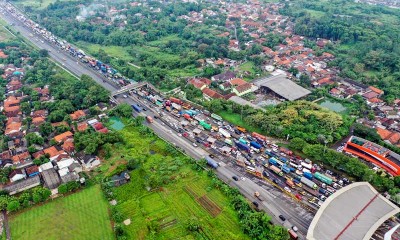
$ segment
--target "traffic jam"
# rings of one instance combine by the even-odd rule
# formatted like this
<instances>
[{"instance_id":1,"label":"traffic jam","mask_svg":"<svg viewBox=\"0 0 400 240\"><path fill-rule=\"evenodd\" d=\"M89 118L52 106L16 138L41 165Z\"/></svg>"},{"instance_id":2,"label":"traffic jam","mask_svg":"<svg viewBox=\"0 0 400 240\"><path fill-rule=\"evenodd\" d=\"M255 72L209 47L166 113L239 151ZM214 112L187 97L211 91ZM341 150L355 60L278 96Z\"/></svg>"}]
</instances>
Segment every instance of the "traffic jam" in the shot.
<instances>
[{"instance_id":1,"label":"traffic jam","mask_svg":"<svg viewBox=\"0 0 400 240\"><path fill-rule=\"evenodd\" d=\"M18 19L26 26L31 29L34 33L41 36L44 40L42 40L38 38L34 38L33 34L30 35L35 41L39 41L43 42L46 41L58 47L60 51L64 51L66 52L77 60L77 63L80 62L95 70L110 82L114 84L119 87L125 86L135 82L133 79L129 79L122 75L115 69L99 60L87 55L84 51L77 48L73 46L66 41L59 38L53 35L52 33L26 17L15 9L10 3L4 3L6 11L13 16ZM63 60L66 61L65 57ZM103 80L104 82L107 80Z\"/></svg>"},{"instance_id":2,"label":"traffic jam","mask_svg":"<svg viewBox=\"0 0 400 240\"><path fill-rule=\"evenodd\" d=\"M159 119L166 125L176 131L179 137L185 138L191 142L194 147L201 147L210 153L205 159L210 167L215 168L219 167L218 161L231 162L241 167L245 171L272 184L291 197L315 210L333 193L343 186L349 184L349 179L341 178L337 174L318 165L307 159L303 159L284 147L279 146L265 136L255 132L250 133L245 128L227 123L219 116L199 107L194 107L189 103L174 97L166 99L157 94L155 90L145 86L139 89L131 90L130 93L148 103L145 105L137 103L132 105L133 110L137 112L147 111L146 106L154 110L157 114L147 116L147 120L150 124L154 118ZM232 176L233 180L240 181L239 176Z\"/></svg>"}]
</instances>

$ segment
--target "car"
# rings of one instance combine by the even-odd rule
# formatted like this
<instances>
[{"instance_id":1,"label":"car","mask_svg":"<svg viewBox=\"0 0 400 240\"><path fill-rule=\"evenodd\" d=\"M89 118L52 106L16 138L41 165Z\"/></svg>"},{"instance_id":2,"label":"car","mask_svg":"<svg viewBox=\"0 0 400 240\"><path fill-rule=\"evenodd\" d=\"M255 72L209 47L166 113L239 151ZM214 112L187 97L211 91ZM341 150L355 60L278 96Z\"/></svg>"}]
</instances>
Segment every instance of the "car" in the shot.
<instances>
[{"instance_id":1,"label":"car","mask_svg":"<svg viewBox=\"0 0 400 240\"><path fill-rule=\"evenodd\" d=\"M191 144L195 147L199 146L195 143Z\"/></svg>"},{"instance_id":2,"label":"car","mask_svg":"<svg viewBox=\"0 0 400 240\"><path fill-rule=\"evenodd\" d=\"M177 135L180 137L182 137L182 134L180 133Z\"/></svg>"},{"instance_id":3,"label":"car","mask_svg":"<svg viewBox=\"0 0 400 240\"><path fill-rule=\"evenodd\" d=\"M123 97L125 98L129 97L128 96L124 94Z\"/></svg>"},{"instance_id":4,"label":"car","mask_svg":"<svg viewBox=\"0 0 400 240\"><path fill-rule=\"evenodd\" d=\"M210 158L214 158L216 156L212 154L209 155Z\"/></svg>"},{"instance_id":5,"label":"car","mask_svg":"<svg viewBox=\"0 0 400 240\"><path fill-rule=\"evenodd\" d=\"M302 195L306 195L306 193L307 192L303 191L298 192Z\"/></svg>"},{"instance_id":6,"label":"car","mask_svg":"<svg viewBox=\"0 0 400 240\"><path fill-rule=\"evenodd\" d=\"M154 119L158 119L158 116L154 115L153 117Z\"/></svg>"},{"instance_id":7,"label":"car","mask_svg":"<svg viewBox=\"0 0 400 240\"><path fill-rule=\"evenodd\" d=\"M291 193L291 190L289 188L285 186L284 189L286 192Z\"/></svg>"},{"instance_id":8,"label":"car","mask_svg":"<svg viewBox=\"0 0 400 240\"><path fill-rule=\"evenodd\" d=\"M258 202L254 201L252 203L257 209L259 206Z\"/></svg>"},{"instance_id":9,"label":"car","mask_svg":"<svg viewBox=\"0 0 400 240\"><path fill-rule=\"evenodd\" d=\"M299 231L297 230L299 229L295 226L292 226L292 230L295 232Z\"/></svg>"},{"instance_id":10,"label":"car","mask_svg":"<svg viewBox=\"0 0 400 240\"><path fill-rule=\"evenodd\" d=\"M238 181L240 179L236 176L232 176L232 179L236 181Z\"/></svg>"},{"instance_id":11,"label":"car","mask_svg":"<svg viewBox=\"0 0 400 240\"><path fill-rule=\"evenodd\" d=\"M142 109L143 111L147 111L147 109L143 107Z\"/></svg>"},{"instance_id":12,"label":"car","mask_svg":"<svg viewBox=\"0 0 400 240\"><path fill-rule=\"evenodd\" d=\"M286 219L283 215L279 215L279 218L283 221L287 220Z\"/></svg>"}]
</instances>

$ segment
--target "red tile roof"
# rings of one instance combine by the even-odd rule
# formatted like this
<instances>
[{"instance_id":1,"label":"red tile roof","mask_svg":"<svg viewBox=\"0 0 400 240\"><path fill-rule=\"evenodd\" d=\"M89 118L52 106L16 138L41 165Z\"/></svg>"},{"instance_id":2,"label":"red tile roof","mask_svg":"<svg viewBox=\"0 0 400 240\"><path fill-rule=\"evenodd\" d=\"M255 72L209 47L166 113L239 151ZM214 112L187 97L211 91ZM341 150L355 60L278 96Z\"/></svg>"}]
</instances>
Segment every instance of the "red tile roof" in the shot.
<instances>
[{"instance_id":1,"label":"red tile roof","mask_svg":"<svg viewBox=\"0 0 400 240\"><path fill-rule=\"evenodd\" d=\"M211 98L215 99L219 98L223 98L223 96L217 92L211 89L207 88L206 88L202 90L203 94L204 94L210 97Z\"/></svg>"},{"instance_id":2,"label":"red tile roof","mask_svg":"<svg viewBox=\"0 0 400 240\"><path fill-rule=\"evenodd\" d=\"M368 89L380 95L384 93L385 92L375 87L371 86L369 86Z\"/></svg>"},{"instance_id":3,"label":"red tile roof","mask_svg":"<svg viewBox=\"0 0 400 240\"><path fill-rule=\"evenodd\" d=\"M238 78L233 78L235 79L230 80L230 83L234 86L240 86L246 84L247 82L242 79Z\"/></svg>"},{"instance_id":4,"label":"red tile roof","mask_svg":"<svg viewBox=\"0 0 400 240\"><path fill-rule=\"evenodd\" d=\"M86 116L87 115L83 112L85 111L79 110L75 111L74 113L70 114L72 120L77 120L82 117Z\"/></svg>"},{"instance_id":5,"label":"red tile roof","mask_svg":"<svg viewBox=\"0 0 400 240\"><path fill-rule=\"evenodd\" d=\"M39 167L35 165L31 166L25 169L27 174L29 175L39 172Z\"/></svg>"},{"instance_id":6,"label":"red tile roof","mask_svg":"<svg viewBox=\"0 0 400 240\"><path fill-rule=\"evenodd\" d=\"M73 137L73 133L70 131L66 131L68 132L65 132L54 137L54 140L59 143L59 142L63 142L64 141L68 138Z\"/></svg>"},{"instance_id":7,"label":"red tile roof","mask_svg":"<svg viewBox=\"0 0 400 240\"><path fill-rule=\"evenodd\" d=\"M235 87L236 90L240 93L244 92L250 89L251 89L252 85L249 83L245 83L245 84Z\"/></svg>"},{"instance_id":8,"label":"red tile roof","mask_svg":"<svg viewBox=\"0 0 400 240\"><path fill-rule=\"evenodd\" d=\"M79 123L77 127L77 131L81 132L86 130L87 128L88 130L88 124L85 122L81 122L83 123Z\"/></svg>"},{"instance_id":9,"label":"red tile roof","mask_svg":"<svg viewBox=\"0 0 400 240\"><path fill-rule=\"evenodd\" d=\"M378 134L379 134L381 138L385 140L386 139L392 134L392 132L386 129L385 129L378 127L376 129Z\"/></svg>"},{"instance_id":10,"label":"red tile roof","mask_svg":"<svg viewBox=\"0 0 400 240\"><path fill-rule=\"evenodd\" d=\"M16 164L24 162L24 161L29 159L30 158L30 154L27 152L23 152L23 153L16 155L11 158L13 162L13 164Z\"/></svg>"}]
</instances>

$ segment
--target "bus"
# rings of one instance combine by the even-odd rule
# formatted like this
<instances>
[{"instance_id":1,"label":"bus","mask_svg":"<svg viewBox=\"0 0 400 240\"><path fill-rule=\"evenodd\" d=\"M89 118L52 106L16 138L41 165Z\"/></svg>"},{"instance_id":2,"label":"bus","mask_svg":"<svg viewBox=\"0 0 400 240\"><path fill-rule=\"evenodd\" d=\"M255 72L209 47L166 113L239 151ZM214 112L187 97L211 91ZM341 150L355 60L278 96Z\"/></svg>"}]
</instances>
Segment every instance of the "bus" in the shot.
<instances>
[{"instance_id":1,"label":"bus","mask_svg":"<svg viewBox=\"0 0 400 240\"><path fill-rule=\"evenodd\" d=\"M218 121L222 121L222 117L216 114L212 113L211 115L211 119L212 118Z\"/></svg>"}]
</instances>

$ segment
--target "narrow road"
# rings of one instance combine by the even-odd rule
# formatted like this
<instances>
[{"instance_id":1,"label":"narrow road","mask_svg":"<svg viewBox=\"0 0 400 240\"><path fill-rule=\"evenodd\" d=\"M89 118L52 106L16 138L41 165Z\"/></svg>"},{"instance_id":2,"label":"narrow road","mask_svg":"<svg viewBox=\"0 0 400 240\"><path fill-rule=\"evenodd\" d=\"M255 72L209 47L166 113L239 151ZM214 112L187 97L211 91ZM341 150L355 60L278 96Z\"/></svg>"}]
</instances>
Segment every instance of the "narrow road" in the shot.
<instances>
[{"instance_id":1,"label":"narrow road","mask_svg":"<svg viewBox=\"0 0 400 240\"><path fill-rule=\"evenodd\" d=\"M7 240L11 240L11 234L9 224L7 212L8 211L4 210L2 211L3 219L3 226L6 234L6 238Z\"/></svg>"}]
</instances>

